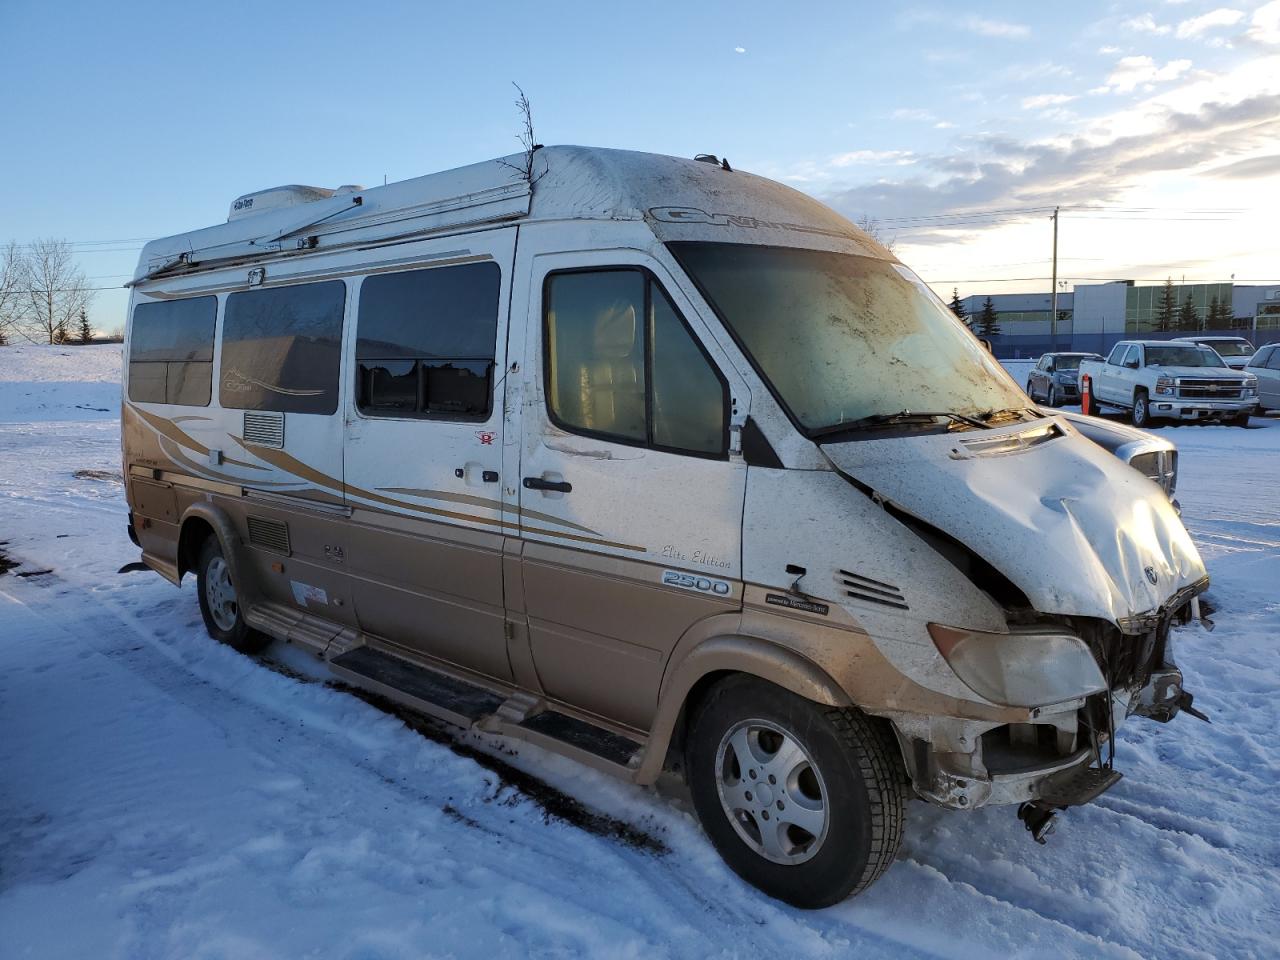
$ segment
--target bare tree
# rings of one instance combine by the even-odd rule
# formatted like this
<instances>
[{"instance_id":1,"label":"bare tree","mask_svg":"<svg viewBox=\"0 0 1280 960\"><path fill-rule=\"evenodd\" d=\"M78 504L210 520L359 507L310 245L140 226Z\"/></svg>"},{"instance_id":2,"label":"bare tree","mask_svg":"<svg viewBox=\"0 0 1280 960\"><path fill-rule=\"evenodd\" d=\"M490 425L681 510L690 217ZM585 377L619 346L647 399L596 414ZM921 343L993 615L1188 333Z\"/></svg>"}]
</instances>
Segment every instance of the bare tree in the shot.
<instances>
[{"instance_id":1,"label":"bare tree","mask_svg":"<svg viewBox=\"0 0 1280 960\"><path fill-rule=\"evenodd\" d=\"M14 241L10 241L6 247L0 251L0 345L6 344L16 334L21 334L21 322L24 316L26 301L25 292L27 285L26 277L27 263L23 248Z\"/></svg>"},{"instance_id":2,"label":"bare tree","mask_svg":"<svg viewBox=\"0 0 1280 960\"><path fill-rule=\"evenodd\" d=\"M857 226L874 240L886 248L891 254L894 250L896 245L896 236L887 236L882 225L878 219L864 212L855 222Z\"/></svg>"},{"instance_id":3,"label":"bare tree","mask_svg":"<svg viewBox=\"0 0 1280 960\"><path fill-rule=\"evenodd\" d=\"M28 322L42 340L52 344L66 339L81 310L86 309L93 296L85 276L76 264L69 243L54 239L41 239L32 244L27 256L26 285L26 309Z\"/></svg>"},{"instance_id":4,"label":"bare tree","mask_svg":"<svg viewBox=\"0 0 1280 960\"><path fill-rule=\"evenodd\" d=\"M540 177L534 177L534 153L543 146L536 141L532 119L531 104L521 87L513 81L513 85L518 94L515 104L520 115L522 129L517 138L524 151L524 157L520 167L500 160L503 165L511 168L520 178L525 180L532 186Z\"/></svg>"}]
</instances>

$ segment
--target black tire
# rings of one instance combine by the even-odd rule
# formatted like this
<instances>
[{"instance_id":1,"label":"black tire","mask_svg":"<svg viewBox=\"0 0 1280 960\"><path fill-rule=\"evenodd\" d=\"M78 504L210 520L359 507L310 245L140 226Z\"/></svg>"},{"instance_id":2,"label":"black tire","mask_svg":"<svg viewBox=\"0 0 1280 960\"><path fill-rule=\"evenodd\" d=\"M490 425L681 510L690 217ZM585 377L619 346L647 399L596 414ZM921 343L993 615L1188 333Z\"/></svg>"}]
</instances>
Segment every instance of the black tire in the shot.
<instances>
[{"instance_id":1,"label":"black tire","mask_svg":"<svg viewBox=\"0 0 1280 960\"><path fill-rule=\"evenodd\" d=\"M1230 425L1242 427L1248 427L1250 419L1250 412L1246 412L1231 418L1226 422Z\"/></svg>"},{"instance_id":2,"label":"black tire","mask_svg":"<svg viewBox=\"0 0 1280 960\"><path fill-rule=\"evenodd\" d=\"M700 822L723 859L740 877L773 897L803 909L827 907L867 888L891 865L900 844L905 821L906 775L898 744L887 726L853 709L839 709L816 704L758 678L739 674L722 682L709 693L693 719L686 756L690 791ZM772 725L792 738L810 758L824 792L825 825L822 838L811 842L807 860L792 864L771 861L744 840L721 799L719 761L721 746L739 726L749 721ZM776 792L778 810L792 800L791 792ZM760 820L740 817L738 822L759 831ZM774 815L773 829L778 832L787 816ZM744 786L764 786L763 778L752 785L736 766ZM772 806L759 815L767 819Z\"/></svg>"},{"instance_id":3,"label":"black tire","mask_svg":"<svg viewBox=\"0 0 1280 960\"><path fill-rule=\"evenodd\" d=\"M245 620L232 583L220 543L216 537L209 535L201 546L197 566L197 591L201 613L208 633L215 639L244 654L257 654L270 643L270 637L251 628ZM219 574L224 571L227 575L223 590L230 588L234 603L218 603L216 611L210 596L218 592L211 589L211 580L221 580Z\"/></svg>"},{"instance_id":4,"label":"black tire","mask_svg":"<svg viewBox=\"0 0 1280 960\"><path fill-rule=\"evenodd\" d=\"M1056 389L1054 385L1050 384L1047 391L1046 400L1047 405L1053 408L1057 408L1059 405L1056 394Z\"/></svg>"},{"instance_id":5,"label":"black tire","mask_svg":"<svg viewBox=\"0 0 1280 960\"><path fill-rule=\"evenodd\" d=\"M1131 413L1131 422L1134 427L1145 428L1151 425L1152 419L1149 408L1149 400L1147 394L1140 390L1135 392L1133 400L1133 407Z\"/></svg>"}]
</instances>

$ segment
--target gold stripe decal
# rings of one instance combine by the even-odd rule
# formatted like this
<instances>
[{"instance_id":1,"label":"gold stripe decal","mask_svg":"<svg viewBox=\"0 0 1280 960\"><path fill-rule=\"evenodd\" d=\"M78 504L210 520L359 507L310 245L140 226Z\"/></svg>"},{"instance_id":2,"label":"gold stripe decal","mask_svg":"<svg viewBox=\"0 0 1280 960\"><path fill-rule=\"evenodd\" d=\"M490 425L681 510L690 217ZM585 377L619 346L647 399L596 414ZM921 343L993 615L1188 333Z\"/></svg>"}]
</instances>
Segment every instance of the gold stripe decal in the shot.
<instances>
[{"instance_id":1,"label":"gold stripe decal","mask_svg":"<svg viewBox=\"0 0 1280 960\"><path fill-rule=\"evenodd\" d=\"M229 434L229 438L248 452L276 469L344 497L353 496L408 512L519 531L521 523L500 517L488 517L420 505L347 484L321 472L281 450L257 447L250 449L242 438ZM648 553L646 547L607 540L590 528L537 511L516 509L518 515L584 531L580 534L524 526L524 533L603 546L640 553ZM126 403L124 412L138 415L165 439L179 447L185 447L207 457L210 449L182 430L172 421ZM462 504L509 513L513 508L499 501L469 495L408 488L383 488L390 492ZM250 481L203 468L187 460L184 465L207 478L216 478L235 485L268 486L286 485L261 481ZM267 469L256 464L225 458L223 462L256 470ZM166 449L166 453L176 460L183 459L177 451Z\"/></svg>"}]
</instances>

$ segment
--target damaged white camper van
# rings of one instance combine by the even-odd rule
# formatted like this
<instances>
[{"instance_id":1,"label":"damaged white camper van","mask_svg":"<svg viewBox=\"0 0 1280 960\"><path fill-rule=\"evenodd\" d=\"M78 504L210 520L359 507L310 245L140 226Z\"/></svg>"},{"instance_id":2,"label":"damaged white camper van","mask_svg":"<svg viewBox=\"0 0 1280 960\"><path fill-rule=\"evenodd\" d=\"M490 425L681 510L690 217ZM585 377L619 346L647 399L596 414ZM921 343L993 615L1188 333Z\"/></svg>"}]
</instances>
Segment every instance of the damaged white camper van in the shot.
<instances>
[{"instance_id":1,"label":"damaged white camper van","mask_svg":"<svg viewBox=\"0 0 1280 960\"><path fill-rule=\"evenodd\" d=\"M1041 839L1055 810L1090 801L1121 777L1110 761L1116 729L1132 714L1164 720L1191 706L1171 651L1171 632L1209 580L1165 490L1030 400L916 275L855 226L811 198L706 156L693 160L583 147L554 147L377 188L275 188L236 199L227 222L147 243L133 281L122 418L131 531L147 564L175 584L191 572L209 633L245 652L278 637L311 649L344 679L451 722L534 743L646 785L666 769L685 776L704 829L735 871L773 896L810 908L863 890L893 862L909 796L957 809L1009 803Z\"/></svg>"}]
</instances>

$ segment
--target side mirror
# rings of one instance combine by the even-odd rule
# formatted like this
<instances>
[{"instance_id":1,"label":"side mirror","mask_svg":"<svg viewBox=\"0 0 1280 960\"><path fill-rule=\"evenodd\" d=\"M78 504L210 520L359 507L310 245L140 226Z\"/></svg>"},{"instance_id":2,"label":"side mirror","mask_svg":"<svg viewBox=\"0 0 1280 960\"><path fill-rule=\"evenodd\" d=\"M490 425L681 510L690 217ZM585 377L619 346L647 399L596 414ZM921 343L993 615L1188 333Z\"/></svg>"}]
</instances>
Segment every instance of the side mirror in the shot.
<instances>
[{"instance_id":1,"label":"side mirror","mask_svg":"<svg viewBox=\"0 0 1280 960\"><path fill-rule=\"evenodd\" d=\"M1125 367L1129 369L1139 369L1139 361L1135 359L1133 360L1127 360L1124 364Z\"/></svg>"}]
</instances>

